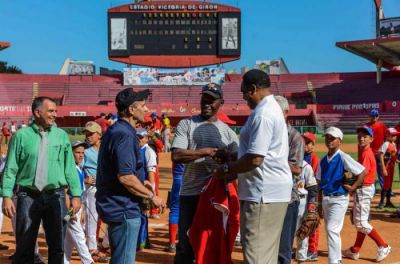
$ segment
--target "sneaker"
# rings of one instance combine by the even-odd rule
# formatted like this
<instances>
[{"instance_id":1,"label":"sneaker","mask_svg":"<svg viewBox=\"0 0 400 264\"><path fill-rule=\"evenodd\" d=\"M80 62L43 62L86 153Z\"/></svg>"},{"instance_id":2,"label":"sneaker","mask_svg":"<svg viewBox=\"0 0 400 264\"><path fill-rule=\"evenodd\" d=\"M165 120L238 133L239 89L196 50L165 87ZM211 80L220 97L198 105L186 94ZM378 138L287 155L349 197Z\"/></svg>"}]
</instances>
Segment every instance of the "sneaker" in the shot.
<instances>
[{"instance_id":1,"label":"sneaker","mask_svg":"<svg viewBox=\"0 0 400 264\"><path fill-rule=\"evenodd\" d=\"M384 207L387 208L397 208L393 203L389 202L390 203L386 203Z\"/></svg>"},{"instance_id":2,"label":"sneaker","mask_svg":"<svg viewBox=\"0 0 400 264\"><path fill-rule=\"evenodd\" d=\"M376 261L379 262L383 260L390 254L392 249L391 246L388 245L387 247L379 247L378 250Z\"/></svg>"},{"instance_id":3,"label":"sneaker","mask_svg":"<svg viewBox=\"0 0 400 264\"><path fill-rule=\"evenodd\" d=\"M0 250L8 250L9 248L9 246L5 245L0 243Z\"/></svg>"},{"instance_id":4,"label":"sneaker","mask_svg":"<svg viewBox=\"0 0 400 264\"><path fill-rule=\"evenodd\" d=\"M172 243L171 243L164 249L166 252L175 253L176 251L176 244Z\"/></svg>"},{"instance_id":5,"label":"sneaker","mask_svg":"<svg viewBox=\"0 0 400 264\"><path fill-rule=\"evenodd\" d=\"M353 253L351 249L352 248L347 248L349 249L344 250L342 254L344 257L355 260L358 260L360 255L358 254L360 253Z\"/></svg>"},{"instance_id":6,"label":"sneaker","mask_svg":"<svg viewBox=\"0 0 400 264\"><path fill-rule=\"evenodd\" d=\"M313 253L308 253L307 256L307 260L310 261L318 261L318 255Z\"/></svg>"},{"instance_id":7,"label":"sneaker","mask_svg":"<svg viewBox=\"0 0 400 264\"><path fill-rule=\"evenodd\" d=\"M378 206L378 209L383 209L384 207L383 201L382 203L380 202Z\"/></svg>"},{"instance_id":8,"label":"sneaker","mask_svg":"<svg viewBox=\"0 0 400 264\"><path fill-rule=\"evenodd\" d=\"M151 214L149 217L149 218L154 219L160 219L160 215L156 214Z\"/></svg>"}]
</instances>

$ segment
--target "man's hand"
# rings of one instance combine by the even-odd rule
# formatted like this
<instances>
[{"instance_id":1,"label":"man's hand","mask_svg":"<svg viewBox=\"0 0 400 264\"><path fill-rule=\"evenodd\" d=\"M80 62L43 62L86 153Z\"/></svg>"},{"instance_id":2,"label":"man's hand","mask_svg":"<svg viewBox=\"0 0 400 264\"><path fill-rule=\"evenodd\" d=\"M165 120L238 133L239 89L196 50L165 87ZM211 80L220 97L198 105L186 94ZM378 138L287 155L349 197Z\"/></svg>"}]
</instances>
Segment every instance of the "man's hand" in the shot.
<instances>
[{"instance_id":1,"label":"man's hand","mask_svg":"<svg viewBox=\"0 0 400 264\"><path fill-rule=\"evenodd\" d=\"M387 177L388 175L386 168L383 168L382 171L382 176Z\"/></svg>"},{"instance_id":2,"label":"man's hand","mask_svg":"<svg viewBox=\"0 0 400 264\"><path fill-rule=\"evenodd\" d=\"M71 218L75 217L74 221L75 220L76 220L75 214L80 211L81 206L81 202L80 197L73 197L71 200L71 206L73 209L73 216L72 214Z\"/></svg>"},{"instance_id":3,"label":"man's hand","mask_svg":"<svg viewBox=\"0 0 400 264\"><path fill-rule=\"evenodd\" d=\"M163 213L166 206L166 203L164 199L163 199L159 196L154 195L152 199L151 200L151 201L154 206L154 207L159 208L161 214L162 213Z\"/></svg>"},{"instance_id":4,"label":"man's hand","mask_svg":"<svg viewBox=\"0 0 400 264\"><path fill-rule=\"evenodd\" d=\"M218 179L226 179L227 176L226 175L223 169L223 168L222 164L221 166L219 166L215 169L214 170L214 176Z\"/></svg>"},{"instance_id":5,"label":"man's hand","mask_svg":"<svg viewBox=\"0 0 400 264\"><path fill-rule=\"evenodd\" d=\"M93 176L90 176L86 177L86 178L84 182L87 184L91 185L95 185L96 181L94 177Z\"/></svg>"},{"instance_id":6,"label":"man's hand","mask_svg":"<svg viewBox=\"0 0 400 264\"><path fill-rule=\"evenodd\" d=\"M203 148L198 150L201 151L201 152L203 156L214 157L218 150L218 148Z\"/></svg>"},{"instance_id":7,"label":"man's hand","mask_svg":"<svg viewBox=\"0 0 400 264\"><path fill-rule=\"evenodd\" d=\"M11 198L7 197L4 197L3 200L3 214L8 217L11 218L16 214L16 210L13 202Z\"/></svg>"},{"instance_id":8,"label":"man's hand","mask_svg":"<svg viewBox=\"0 0 400 264\"><path fill-rule=\"evenodd\" d=\"M227 148L220 148L222 149L218 149L213 158L218 164L222 164L229 161L230 159L230 153Z\"/></svg>"}]
</instances>

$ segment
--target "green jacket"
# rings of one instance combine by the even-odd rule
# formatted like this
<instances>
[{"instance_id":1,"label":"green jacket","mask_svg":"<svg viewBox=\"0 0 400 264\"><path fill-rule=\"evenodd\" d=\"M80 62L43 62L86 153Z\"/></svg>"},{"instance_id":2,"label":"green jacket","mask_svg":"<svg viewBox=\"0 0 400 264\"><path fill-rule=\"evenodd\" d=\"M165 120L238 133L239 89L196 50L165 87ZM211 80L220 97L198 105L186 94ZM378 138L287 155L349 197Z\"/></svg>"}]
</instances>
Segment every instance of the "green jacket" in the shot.
<instances>
[{"instance_id":1,"label":"green jacket","mask_svg":"<svg viewBox=\"0 0 400 264\"><path fill-rule=\"evenodd\" d=\"M38 189L34 186L37 162L41 136L39 132L39 127L35 124L32 125L18 130L13 136L10 142L8 152L6 165L2 181L1 195L4 197L12 197L15 185L28 188L34 190ZM80 197L82 192L78 175L76 169L70 141L65 131L55 127L49 127L48 134L48 174L47 185L43 190L50 190L65 187L69 188L73 197Z\"/></svg>"}]
</instances>

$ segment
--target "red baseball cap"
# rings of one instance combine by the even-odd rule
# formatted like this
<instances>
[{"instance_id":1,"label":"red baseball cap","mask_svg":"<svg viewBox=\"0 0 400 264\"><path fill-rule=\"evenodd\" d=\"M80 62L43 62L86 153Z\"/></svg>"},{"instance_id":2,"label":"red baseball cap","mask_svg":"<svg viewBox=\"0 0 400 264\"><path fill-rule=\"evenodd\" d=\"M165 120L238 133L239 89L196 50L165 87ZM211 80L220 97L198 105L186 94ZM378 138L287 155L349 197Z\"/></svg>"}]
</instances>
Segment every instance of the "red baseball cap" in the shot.
<instances>
[{"instance_id":1,"label":"red baseball cap","mask_svg":"<svg viewBox=\"0 0 400 264\"><path fill-rule=\"evenodd\" d=\"M311 132L305 132L303 135L303 137L308 139L314 144L315 144L316 138L316 136Z\"/></svg>"},{"instance_id":2,"label":"red baseball cap","mask_svg":"<svg viewBox=\"0 0 400 264\"><path fill-rule=\"evenodd\" d=\"M386 134L395 135L399 135L400 133L400 132L398 132L395 128L391 127L389 128L388 128L386 132L388 133Z\"/></svg>"}]
</instances>

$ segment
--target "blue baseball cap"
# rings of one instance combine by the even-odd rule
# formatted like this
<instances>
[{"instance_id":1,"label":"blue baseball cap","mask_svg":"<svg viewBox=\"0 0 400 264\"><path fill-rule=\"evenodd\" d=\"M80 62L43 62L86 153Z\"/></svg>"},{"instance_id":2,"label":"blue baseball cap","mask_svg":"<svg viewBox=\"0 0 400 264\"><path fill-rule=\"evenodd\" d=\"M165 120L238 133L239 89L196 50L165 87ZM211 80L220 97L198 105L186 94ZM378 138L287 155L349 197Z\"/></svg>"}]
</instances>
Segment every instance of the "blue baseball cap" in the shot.
<instances>
[{"instance_id":1,"label":"blue baseball cap","mask_svg":"<svg viewBox=\"0 0 400 264\"><path fill-rule=\"evenodd\" d=\"M144 128L136 128L136 132L137 136L140 136L138 137L142 138L146 136L148 136L148 133L146 129Z\"/></svg>"},{"instance_id":2,"label":"blue baseball cap","mask_svg":"<svg viewBox=\"0 0 400 264\"><path fill-rule=\"evenodd\" d=\"M379 112L378 109L372 109L369 114L371 116L375 117L379 116Z\"/></svg>"},{"instance_id":3,"label":"blue baseball cap","mask_svg":"<svg viewBox=\"0 0 400 264\"><path fill-rule=\"evenodd\" d=\"M152 114L151 112L151 117L153 117L153 118L157 117L157 115L154 111Z\"/></svg>"},{"instance_id":4,"label":"blue baseball cap","mask_svg":"<svg viewBox=\"0 0 400 264\"><path fill-rule=\"evenodd\" d=\"M371 128L367 126L363 126L358 128L357 129L357 133L363 131L361 132L366 132L368 134L372 137L374 137L373 131L372 128Z\"/></svg>"}]
</instances>

